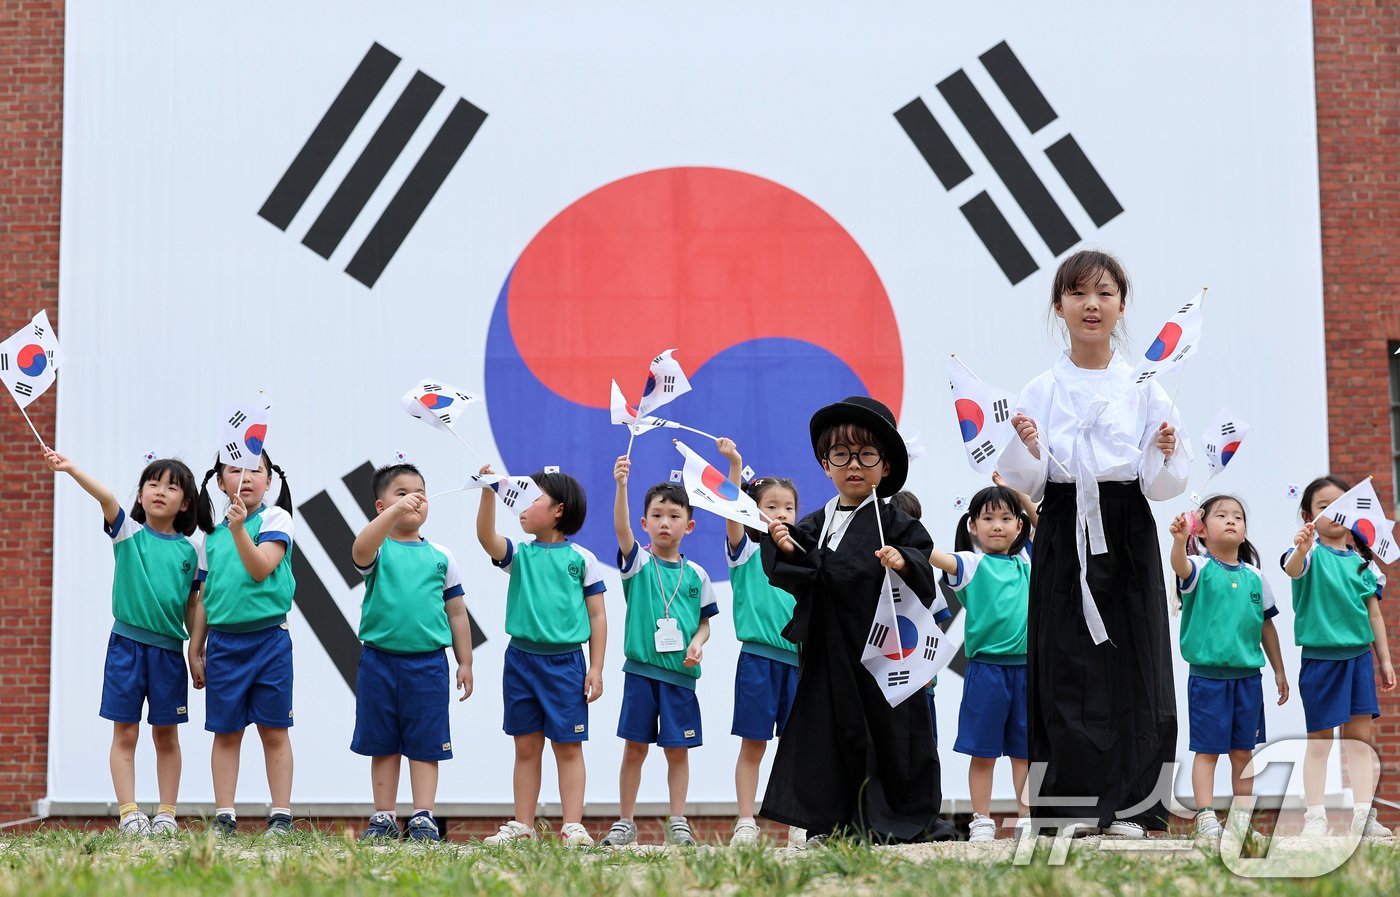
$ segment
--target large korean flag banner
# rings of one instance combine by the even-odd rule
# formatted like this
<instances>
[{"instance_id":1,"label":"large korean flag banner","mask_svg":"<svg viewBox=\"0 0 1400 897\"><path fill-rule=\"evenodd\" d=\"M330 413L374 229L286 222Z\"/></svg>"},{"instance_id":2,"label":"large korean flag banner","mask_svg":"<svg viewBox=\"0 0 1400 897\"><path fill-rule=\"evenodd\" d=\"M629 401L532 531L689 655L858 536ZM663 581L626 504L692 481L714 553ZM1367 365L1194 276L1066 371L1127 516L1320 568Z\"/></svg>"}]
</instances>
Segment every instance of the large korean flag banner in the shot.
<instances>
[{"instance_id":1,"label":"large korean flag banner","mask_svg":"<svg viewBox=\"0 0 1400 897\"><path fill-rule=\"evenodd\" d=\"M200 474L215 460L221 402L264 389L283 404L264 451L286 472L294 500L295 800L301 805L369 810L369 761L351 753L362 582L349 558L352 538L374 512L369 473L403 453L423 468L429 494L456 487L485 462L523 476L555 464L584 484L591 510L576 539L606 563L616 555L610 519L611 466L627 439L609 420L610 381L637 389L640 360L675 346L693 389L668 406L666 416L735 440L758 475L793 476L807 510L832 495L807 442L812 410L854 392L878 396L928 448L908 480L940 545L952 542L953 502L986 484L965 462L942 369L950 353L1010 391L1050 365L1061 344L1046 332L1050 279L1059 259L1087 245L1118 251L1133 277L1128 347L1209 284L1213 337L1185 373L1178 406L1197 432L1221 403L1207 370L1229 360L1231 407L1258 425L1257 445L1289 445L1288 469L1263 455L1234 473L1260 547L1287 544L1287 480L1326 466L1311 16L1306 0L1254 6L1189 0L1163 7L1112 3L714 3L348 4L326 0L225 4L72 2L67 7L60 320L66 354L55 444L131 500L145 452L182 456ZM105 809L112 785L94 746L108 743L111 727L96 715L107 635L111 550L80 490L63 478L57 485L49 809ZM473 536L476 493L435 497L423 535L452 548L461 564L475 640L475 696L449 708L456 758L441 769L440 813L509 812L513 745L501 731L506 575L492 567ZM684 549L716 582L721 600L698 689L708 743L694 754L690 799L711 812L733 813L732 685L736 656L721 520L702 515ZM611 573L604 696L590 707L588 811L606 816L615 805L624 603ZM427 371L480 392L483 404L454 424L483 462L399 410L403 385ZM183 804L210 804L203 693L190 691ZM633 445L633 503L677 466L669 440L654 438ZM241 800L267 801L257 738L245 739ZM961 688L956 665L938 683L939 730L954 733ZM643 813L665 804L665 769L658 761L643 774ZM1286 379L1298 394L1287 418L1254 406ZM1297 701L1270 711L1269 734L1303 731ZM965 797L965 758L944 751L947 795ZM155 799L154 758L143 740L137 777L142 801ZM544 801L556 800L553 763L545 763ZM498 527L519 539L514 514L502 512Z\"/></svg>"}]
</instances>

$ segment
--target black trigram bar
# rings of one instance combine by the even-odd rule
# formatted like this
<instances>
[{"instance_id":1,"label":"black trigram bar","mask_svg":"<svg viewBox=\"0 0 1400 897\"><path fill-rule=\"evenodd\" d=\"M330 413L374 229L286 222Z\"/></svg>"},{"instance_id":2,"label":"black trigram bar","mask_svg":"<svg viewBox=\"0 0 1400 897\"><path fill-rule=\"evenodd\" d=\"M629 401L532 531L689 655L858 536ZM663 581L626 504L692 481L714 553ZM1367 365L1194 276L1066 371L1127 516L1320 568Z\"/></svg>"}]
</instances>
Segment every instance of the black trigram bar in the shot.
<instances>
[{"instance_id":1,"label":"black trigram bar","mask_svg":"<svg viewBox=\"0 0 1400 897\"><path fill-rule=\"evenodd\" d=\"M985 441L981 444L973 449L972 454L975 461L979 463L995 455L997 451L993 443L989 441Z\"/></svg>"},{"instance_id":2,"label":"black trigram bar","mask_svg":"<svg viewBox=\"0 0 1400 897\"><path fill-rule=\"evenodd\" d=\"M1148 370L1139 375L1135 382L1140 384L1153 378L1157 372L1154 370Z\"/></svg>"},{"instance_id":3,"label":"black trigram bar","mask_svg":"<svg viewBox=\"0 0 1400 897\"><path fill-rule=\"evenodd\" d=\"M1010 415L1008 401L1003 398L994 402L993 407L993 413L994 421L1000 423L1008 419Z\"/></svg>"},{"instance_id":4,"label":"black trigram bar","mask_svg":"<svg viewBox=\"0 0 1400 897\"><path fill-rule=\"evenodd\" d=\"M15 383L13 388L16 393L23 395L27 397L33 395L33 388L31 384L25 381L19 381Z\"/></svg>"},{"instance_id":5,"label":"black trigram bar","mask_svg":"<svg viewBox=\"0 0 1400 897\"><path fill-rule=\"evenodd\" d=\"M375 506L375 498L373 494L372 481L375 468L371 462L366 462L341 478L342 482L355 500L367 520L373 520L377 513Z\"/></svg>"},{"instance_id":6,"label":"black trigram bar","mask_svg":"<svg viewBox=\"0 0 1400 897\"><path fill-rule=\"evenodd\" d=\"M257 214L283 231L287 228L394 70L401 58L375 42L331 105Z\"/></svg>"},{"instance_id":7,"label":"black trigram bar","mask_svg":"<svg viewBox=\"0 0 1400 897\"><path fill-rule=\"evenodd\" d=\"M231 460L236 460L242 457L242 453L237 444L238 443L232 442L225 445L225 450L228 454Z\"/></svg>"},{"instance_id":8,"label":"black trigram bar","mask_svg":"<svg viewBox=\"0 0 1400 897\"><path fill-rule=\"evenodd\" d=\"M908 683L911 673L907 670L901 670L888 673L888 686L902 685Z\"/></svg>"},{"instance_id":9,"label":"black trigram bar","mask_svg":"<svg viewBox=\"0 0 1400 897\"><path fill-rule=\"evenodd\" d=\"M923 655L926 660L933 660L936 655L936 651L938 643L938 637L930 635L925 638L925 646Z\"/></svg>"},{"instance_id":10,"label":"black trigram bar","mask_svg":"<svg viewBox=\"0 0 1400 897\"><path fill-rule=\"evenodd\" d=\"M1079 236L1006 130L995 116L966 73L959 70L938 84L939 90L1054 255L1058 255L1078 242Z\"/></svg>"},{"instance_id":11,"label":"black trigram bar","mask_svg":"<svg viewBox=\"0 0 1400 897\"><path fill-rule=\"evenodd\" d=\"M372 287L462 155L488 115L466 99L459 99L454 108L346 268L346 272L368 287Z\"/></svg>"},{"instance_id":12,"label":"black trigram bar","mask_svg":"<svg viewBox=\"0 0 1400 897\"><path fill-rule=\"evenodd\" d=\"M293 550L291 564L296 586L294 596L295 603L307 621L318 640L353 693L357 679L357 668L361 647L356 634L306 558L304 552Z\"/></svg>"},{"instance_id":13,"label":"black trigram bar","mask_svg":"<svg viewBox=\"0 0 1400 897\"><path fill-rule=\"evenodd\" d=\"M1225 435L1233 434L1237 429L1233 422L1228 422L1221 426L1221 433Z\"/></svg>"},{"instance_id":14,"label":"black trigram bar","mask_svg":"<svg viewBox=\"0 0 1400 897\"><path fill-rule=\"evenodd\" d=\"M1335 522L1339 525L1345 526L1347 522L1348 518L1345 514L1338 513L1334 515Z\"/></svg>"},{"instance_id":15,"label":"black trigram bar","mask_svg":"<svg viewBox=\"0 0 1400 897\"><path fill-rule=\"evenodd\" d=\"M9 370L9 353L0 353L0 371L5 371Z\"/></svg>"},{"instance_id":16,"label":"black trigram bar","mask_svg":"<svg viewBox=\"0 0 1400 897\"><path fill-rule=\"evenodd\" d=\"M970 167L952 143L922 99L916 98L894 113L896 119L945 188L950 189L968 179L972 174Z\"/></svg>"},{"instance_id":17,"label":"black trigram bar","mask_svg":"<svg viewBox=\"0 0 1400 897\"><path fill-rule=\"evenodd\" d=\"M901 589L896 586L892 586L891 589L892 599L892 603L897 604L902 603L903 598Z\"/></svg>"},{"instance_id":18,"label":"black trigram bar","mask_svg":"<svg viewBox=\"0 0 1400 897\"><path fill-rule=\"evenodd\" d=\"M1017 284L1035 272L1038 266L1020 239L987 193L983 191L960 208L964 216L1003 272L1013 284Z\"/></svg>"},{"instance_id":19,"label":"black trigram bar","mask_svg":"<svg viewBox=\"0 0 1400 897\"><path fill-rule=\"evenodd\" d=\"M1366 496L1356 497L1355 502L1358 508L1364 510L1370 510L1372 507L1372 499ZM1233 427L1231 431L1233 433Z\"/></svg>"},{"instance_id":20,"label":"black trigram bar","mask_svg":"<svg viewBox=\"0 0 1400 897\"><path fill-rule=\"evenodd\" d=\"M36 337L43 338L46 333L46 329L42 325L34 324L33 327L33 332Z\"/></svg>"},{"instance_id":21,"label":"black trigram bar","mask_svg":"<svg viewBox=\"0 0 1400 897\"><path fill-rule=\"evenodd\" d=\"M1045 153L1097 227L1101 227L1123 212L1123 208L1072 135L1067 135L1048 147Z\"/></svg>"},{"instance_id":22,"label":"black trigram bar","mask_svg":"<svg viewBox=\"0 0 1400 897\"><path fill-rule=\"evenodd\" d=\"M405 146L443 89L441 84L420 71L416 72L303 239L302 243L324 258L329 258Z\"/></svg>"},{"instance_id":23,"label":"black trigram bar","mask_svg":"<svg viewBox=\"0 0 1400 897\"><path fill-rule=\"evenodd\" d=\"M321 491L302 504L298 509L347 585L353 587L363 580L355 567L352 556L352 547L355 535L326 492Z\"/></svg>"},{"instance_id":24,"label":"black trigram bar","mask_svg":"<svg viewBox=\"0 0 1400 897\"><path fill-rule=\"evenodd\" d=\"M247 419L246 415L241 411L237 411L229 420L228 422L231 427L238 427Z\"/></svg>"},{"instance_id":25,"label":"black trigram bar","mask_svg":"<svg viewBox=\"0 0 1400 897\"><path fill-rule=\"evenodd\" d=\"M981 62L1031 133L1035 133L1055 120L1057 116L1055 112L1007 43L1003 41L980 56Z\"/></svg>"},{"instance_id":26,"label":"black trigram bar","mask_svg":"<svg viewBox=\"0 0 1400 897\"><path fill-rule=\"evenodd\" d=\"M875 622L872 626L870 635L868 639L868 644L875 647L882 646L889 632L889 627Z\"/></svg>"}]
</instances>

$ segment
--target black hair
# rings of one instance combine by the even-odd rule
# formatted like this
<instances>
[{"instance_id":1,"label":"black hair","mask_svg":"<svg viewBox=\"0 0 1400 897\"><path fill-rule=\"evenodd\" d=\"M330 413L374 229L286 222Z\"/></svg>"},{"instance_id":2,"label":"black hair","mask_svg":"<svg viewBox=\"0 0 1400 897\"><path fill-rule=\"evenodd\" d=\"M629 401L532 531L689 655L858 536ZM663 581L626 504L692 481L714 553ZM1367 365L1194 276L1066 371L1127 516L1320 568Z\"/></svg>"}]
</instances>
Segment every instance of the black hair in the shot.
<instances>
[{"instance_id":1,"label":"black hair","mask_svg":"<svg viewBox=\"0 0 1400 897\"><path fill-rule=\"evenodd\" d=\"M199 528L206 533L212 533L215 527L212 501L207 488L208 480L221 475L225 466L217 455L212 466L206 473L201 482L197 504ZM270 458L270 454L265 449L261 454L262 466L269 470L269 479L274 472L281 480L276 506L292 515L293 511L292 499L285 472Z\"/></svg>"},{"instance_id":2,"label":"black hair","mask_svg":"<svg viewBox=\"0 0 1400 897\"><path fill-rule=\"evenodd\" d=\"M883 457L887 448L870 429L859 424L848 422L834 423L822 431L817 440L815 448L817 457L824 462L829 451L834 445L845 445L853 449L865 445L873 446L879 449Z\"/></svg>"},{"instance_id":3,"label":"black hair","mask_svg":"<svg viewBox=\"0 0 1400 897\"><path fill-rule=\"evenodd\" d=\"M538 471L530 477L536 484L553 502L563 505L563 510L554 528L563 536L570 536L578 532L583 526L587 513L586 497L583 487L576 479L566 473Z\"/></svg>"},{"instance_id":4,"label":"black hair","mask_svg":"<svg viewBox=\"0 0 1400 897\"><path fill-rule=\"evenodd\" d=\"M889 499L888 503L914 519L919 520L922 516L922 508L921 503L915 494L907 490L902 490Z\"/></svg>"},{"instance_id":5,"label":"black hair","mask_svg":"<svg viewBox=\"0 0 1400 897\"><path fill-rule=\"evenodd\" d=\"M679 483L663 482L651 486L645 494L643 506L643 517L647 514L650 506L654 500L661 500L674 503L684 508L688 519L693 518L693 511L686 490Z\"/></svg>"},{"instance_id":6,"label":"black hair","mask_svg":"<svg viewBox=\"0 0 1400 897\"><path fill-rule=\"evenodd\" d=\"M415 465L408 463L398 463L380 467L374 471L371 482L372 496L375 500L379 500L383 492L387 489L394 479L401 475L410 474L416 476L423 481L426 489L426 482L421 472Z\"/></svg>"},{"instance_id":7,"label":"black hair","mask_svg":"<svg viewBox=\"0 0 1400 897\"><path fill-rule=\"evenodd\" d=\"M1052 282L1049 319L1052 323L1056 320L1054 312L1060 307L1063 294L1091 281L1100 271L1107 274L1117 285L1125 315L1131 286L1127 273L1121 262L1113 254L1099 250L1081 250L1068 257L1059 265ZM1120 318L1120 325L1114 330L1113 341L1117 344L1127 340L1126 320Z\"/></svg>"},{"instance_id":8,"label":"black hair","mask_svg":"<svg viewBox=\"0 0 1400 897\"><path fill-rule=\"evenodd\" d=\"M1247 533L1247 511L1242 501L1234 495L1226 494L1216 494L1208 497L1201 503L1199 520L1203 529L1205 519L1212 511L1215 505L1224 500L1234 501L1239 506L1244 517ZM1255 546L1245 537L1239 548L1239 562L1250 564L1260 568L1260 556ZM1208 546L1205 545L1203 537L1193 534L1188 536L1186 549L1189 554L1201 554L1203 549L1208 552Z\"/></svg>"},{"instance_id":9,"label":"black hair","mask_svg":"<svg viewBox=\"0 0 1400 897\"><path fill-rule=\"evenodd\" d=\"M1017 493L1006 486L993 485L982 489L973 495L968 510L958 522L954 543L955 551L971 551L976 547L968 525L978 518L984 509L989 508L1003 507L1012 512L1021 522L1021 529L1019 535L1008 548L1006 554L1016 555L1024 548L1031 535L1031 523L1029 517L1021 505Z\"/></svg>"},{"instance_id":10,"label":"black hair","mask_svg":"<svg viewBox=\"0 0 1400 897\"><path fill-rule=\"evenodd\" d=\"M774 488L784 488L793 494L794 511L798 505L798 490L793 480L785 477L758 477L741 486L742 490L754 500L755 504L760 503L764 494ZM747 525L745 529L752 541L759 542L763 532Z\"/></svg>"},{"instance_id":11,"label":"black hair","mask_svg":"<svg viewBox=\"0 0 1400 897\"><path fill-rule=\"evenodd\" d=\"M193 535L198 523L198 515L194 475L188 466L178 459L164 458L152 461L145 468L138 479L137 498L130 511L129 515L134 522L145 524L147 516L140 502L140 495L145 483L153 481L159 482L166 474L180 488L185 497L186 507L177 513L173 522L173 529L185 536Z\"/></svg>"},{"instance_id":12,"label":"black hair","mask_svg":"<svg viewBox=\"0 0 1400 897\"><path fill-rule=\"evenodd\" d=\"M1300 514L1303 520L1309 522L1314 520L1311 508L1313 498L1318 491L1327 486L1332 486L1339 489L1344 493L1353 487L1349 482L1339 477L1330 474L1316 478L1304 488L1300 503ZM1369 546L1361 538L1357 537L1351 540L1357 554L1361 557L1363 568L1372 561L1374 556Z\"/></svg>"}]
</instances>

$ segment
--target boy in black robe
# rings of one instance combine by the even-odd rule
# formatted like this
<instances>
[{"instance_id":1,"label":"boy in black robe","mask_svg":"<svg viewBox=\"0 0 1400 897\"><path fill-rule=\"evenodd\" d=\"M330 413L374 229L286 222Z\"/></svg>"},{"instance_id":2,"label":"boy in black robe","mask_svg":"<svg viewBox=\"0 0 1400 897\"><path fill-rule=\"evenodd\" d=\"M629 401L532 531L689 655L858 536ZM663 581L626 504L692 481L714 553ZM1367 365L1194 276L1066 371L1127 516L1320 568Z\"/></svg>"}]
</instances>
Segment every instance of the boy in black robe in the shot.
<instances>
[{"instance_id":1,"label":"boy in black robe","mask_svg":"<svg viewBox=\"0 0 1400 897\"><path fill-rule=\"evenodd\" d=\"M808 515L791 528L775 522L762 542L763 564L772 584L794 594L797 606L784 636L802 646L798 686L784 737L780 739L762 806L763 817L807 829L810 840L839 832L871 840L904 842L928 839L941 804L940 772L927 702L919 695L891 709L861 657L882 588L886 566L894 569L927 606L936 594L936 575L928 560L933 543L922 524L881 500L900 491L908 473L908 452L887 406L867 397L855 396L817 411L809 425L814 451L839 492L822 510Z\"/></svg>"}]
</instances>

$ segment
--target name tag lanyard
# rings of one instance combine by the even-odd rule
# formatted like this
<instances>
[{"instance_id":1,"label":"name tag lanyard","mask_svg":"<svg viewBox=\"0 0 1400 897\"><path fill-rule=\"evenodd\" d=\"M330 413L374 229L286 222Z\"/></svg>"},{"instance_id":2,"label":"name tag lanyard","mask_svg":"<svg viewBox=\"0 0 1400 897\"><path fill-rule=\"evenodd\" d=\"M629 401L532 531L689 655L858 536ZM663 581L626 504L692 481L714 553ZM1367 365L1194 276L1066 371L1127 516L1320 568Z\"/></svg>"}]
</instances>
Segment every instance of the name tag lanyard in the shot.
<instances>
[{"instance_id":1,"label":"name tag lanyard","mask_svg":"<svg viewBox=\"0 0 1400 897\"><path fill-rule=\"evenodd\" d=\"M652 563L658 586L658 592L664 598L663 615L665 619L669 619L669 609L677 598L684 578L685 568L685 557L681 555L681 566L679 570L676 584L669 599L665 598L665 591L660 572L660 561L653 556Z\"/></svg>"}]
</instances>

